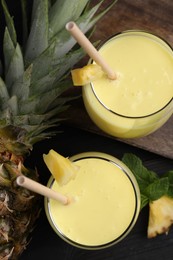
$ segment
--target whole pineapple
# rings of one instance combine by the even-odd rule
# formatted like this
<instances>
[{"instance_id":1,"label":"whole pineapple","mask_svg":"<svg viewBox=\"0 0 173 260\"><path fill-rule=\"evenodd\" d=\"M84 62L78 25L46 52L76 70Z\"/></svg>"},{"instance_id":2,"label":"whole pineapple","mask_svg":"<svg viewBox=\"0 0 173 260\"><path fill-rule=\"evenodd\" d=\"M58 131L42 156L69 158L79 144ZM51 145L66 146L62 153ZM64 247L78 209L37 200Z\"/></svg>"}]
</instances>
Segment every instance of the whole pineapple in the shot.
<instances>
[{"instance_id":1,"label":"whole pineapple","mask_svg":"<svg viewBox=\"0 0 173 260\"><path fill-rule=\"evenodd\" d=\"M61 96L72 84L68 76L71 69L84 55L83 51L75 42L65 29L65 24L70 20L74 20L80 27L84 33L88 32L94 25L109 9L116 1L111 1L111 3L104 12L96 12L103 1L99 1L92 7L89 6L89 0L59 0L55 1L45 0L37 0L33 1L31 24L29 31L27 28L28 23L26 13L27 1L21 0L23 13L24 37L24 43L21 48L18 42L13 20L9 13L5 0L1 0L2 5L7 25L4 34L3 48L4 58L4 65L0 61L0 168L0 259L17 259L28 243L27 238L33 227L35 221L39 214L38 196L25 189L18 187L15 182L17 176L23 174L35 180L38 180L37 172L25 168L24 163L25 158L33 148L33 144L55 134L53 129L62 121L57 115L66 109L69 98Z\"/></svg>"}]
</instances>

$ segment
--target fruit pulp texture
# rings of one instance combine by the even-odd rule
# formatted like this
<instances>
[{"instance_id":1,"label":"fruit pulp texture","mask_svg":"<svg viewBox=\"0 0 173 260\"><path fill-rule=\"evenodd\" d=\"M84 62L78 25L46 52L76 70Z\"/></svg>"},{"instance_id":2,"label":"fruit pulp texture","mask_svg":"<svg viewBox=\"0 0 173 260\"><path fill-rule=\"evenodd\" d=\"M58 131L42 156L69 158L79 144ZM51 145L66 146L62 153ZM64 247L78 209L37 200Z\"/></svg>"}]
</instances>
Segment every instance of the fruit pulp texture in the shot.
<instances>
[{"instance_id":1,"label":"fruit pulp texture","mask_svg":"<svg viewBox=\"0 0 173 260\"><path fill-rule=\"evenodd\" d=\"M60 192L72 198L72 202L65 207L56 201L50 200L49 210L54 224L61 234L65 235L69 239L77 243L88 246L95 246L108 243L120 237L129 227L134 217L136 208L136 195L130 179L119 167L109 161L96 158L90 158L84 159L75 162L79 167L76 178L60 188L56 182L53 183L52 189Z\"/></svg>"},{"instance_id":2,"label":"fruit pulp texture","mask_svg":"<svg viewBox=\"0 0 173 260\"><path fill-rule=\"evenodd\" d=\"M170 116L173 110L173 105L169 105L164 110L153 115L151 115L164 107L169 103L173 96L173 53L169 46L164 42L153 35L146 33L138 33L130 32L111 39L100 49L100 53L108 63L117 73L117 80L111 80L106 77L99 78L90 85L84 86L83 91L84 102L88 112L95 123L108 133L122 137L132 137L144 135L155 130L163 124Z\"/></svg>"}]
</instances>

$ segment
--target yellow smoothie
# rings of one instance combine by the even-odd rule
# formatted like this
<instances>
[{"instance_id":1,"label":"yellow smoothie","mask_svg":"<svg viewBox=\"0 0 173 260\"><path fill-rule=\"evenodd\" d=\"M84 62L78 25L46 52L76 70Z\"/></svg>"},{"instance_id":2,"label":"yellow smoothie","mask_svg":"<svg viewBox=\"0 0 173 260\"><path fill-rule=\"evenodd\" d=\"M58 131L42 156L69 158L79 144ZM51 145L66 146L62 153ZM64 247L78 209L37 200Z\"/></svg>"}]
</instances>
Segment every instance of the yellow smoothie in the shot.
<instances>
[{"instance_id":1,"label":"yellow smoothie","mask_svg":"<svg viewBox=\"0 0 173 260\"><path fill-rule=\"evenodd\" d=\"M72 158L79 167L76 178L68 183L69 184L60 187L57 182L51 180L49 184L53 190L60 192L70 197L72 200L69 205L65 206L54 200L49 200L47 214L50 214L49 219L54 229L60 233L63 238L67 238L68 242L80 247L92 248L105 247L110 243L119 241L131 230L138 216L140 206L139 191L138 187L133 175L129 171L120 161L111 156L100 153L85 153Z\"/></svg>"},{"instance_id":2,"label":"yellow smoothie","mask_svg":"<svg viewBox=\"0 0 173 260\"><path fill-rule=\"evenodd\" d=\"M117 80L109 80L106 76L96 80L89 85L83 87L83 97L86 108L90 116L97 125L102 129L112 135L125 138L139 137L149 134L157 129L166 122L173 112L173 53L171 48L163 41L159 38L151 34L144 32L127 31L112 38L106 43L102 47L99 51L108 63L117 73Z\"/></svg>"}]
</instances>

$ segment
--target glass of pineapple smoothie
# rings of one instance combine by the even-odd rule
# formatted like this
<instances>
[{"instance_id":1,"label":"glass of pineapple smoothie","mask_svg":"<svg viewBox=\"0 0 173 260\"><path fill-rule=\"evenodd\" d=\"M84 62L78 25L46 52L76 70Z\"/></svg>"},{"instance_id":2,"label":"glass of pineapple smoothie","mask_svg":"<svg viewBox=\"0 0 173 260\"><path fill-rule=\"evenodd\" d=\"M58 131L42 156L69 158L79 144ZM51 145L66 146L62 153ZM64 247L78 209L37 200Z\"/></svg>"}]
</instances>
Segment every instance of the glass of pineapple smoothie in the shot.
<instances>
[{"instance_id":1,"label":"glass of pineapple smoothie","mask_svg":"<svg viewBox=\"0 0 173 260\"><path fill-rule=\"evenodd\" d=\"M116 35L103 44L99 51L102 56L107 62L117 73L117 80L111 80L104 76L83 87L83 98L86 109L89 115L95 124L105 132L113 136L124 138L132 138L145 136L153 132L159 128L169 119L173 112L173 50L164 40L150 33L142 31L136 31L132 30L123 32Z\"/></svg>"},{"instance_id":2,"label":"glass of pineapple smoothie","mask_svg":"<svg viewBox=\"0 0 173 260\"><path fill-rule=\"evenodd\" d=\"M63 205L57 201L51 199L45 198L45 211L50 224L56 233L63 239L74 246L85 249L102 249L113 245L117 243L127 236L127 235L135 225L140 209L140 192L135 178L131 172L121 161L110 155L98 152L86 152L71 157L70 160L79 167L75 178L63 186L59 186L52 176L47 185L54 190L62 193L69 197L71 201L68 205Z\"/></svg>"}]
</instances>

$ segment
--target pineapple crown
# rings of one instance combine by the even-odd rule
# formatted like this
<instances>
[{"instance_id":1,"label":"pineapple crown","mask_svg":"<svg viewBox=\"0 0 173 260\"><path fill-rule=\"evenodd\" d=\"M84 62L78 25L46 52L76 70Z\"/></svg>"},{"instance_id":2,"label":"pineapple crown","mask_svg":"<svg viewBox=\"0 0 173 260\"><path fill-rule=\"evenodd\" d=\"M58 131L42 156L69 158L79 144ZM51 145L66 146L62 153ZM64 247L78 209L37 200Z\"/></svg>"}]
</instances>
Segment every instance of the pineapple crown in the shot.
<instances>
[{"instance_id":1,"label":"pineapple crown","mask_svg":"<svg viewBox=\"0 0 173 260\"><path fill-rule=\"evenodd\" d=\"M31 146L36 142L41 140L54 134L53 128L58 125L61 120L57 115L68 108L67 102L73 97L68 98L61 95L72 85L70 77L68 77L70 70L85 54L83 50L77 45L75 41L65 29L65 24L70 20L75 21L84 33L89 33L98 20L107 12L116 1L112 1L103 11L98 12L99 7L105 0L99 2L90 8L90 0L58 0L54 1L46 0L34 0L33 3L29 29L28 30L27 0L21 1L23 18L24 38L22 47L18 42L13 19L10 14L5 0L1 0L2 5L6 22L3 45L4 61L4 67L0 75L0 116L1 134L7 130L11 129L11 137L15 132L15 140L17 131L20 137L20 141Z\"/></svg>"}]
</instances>

